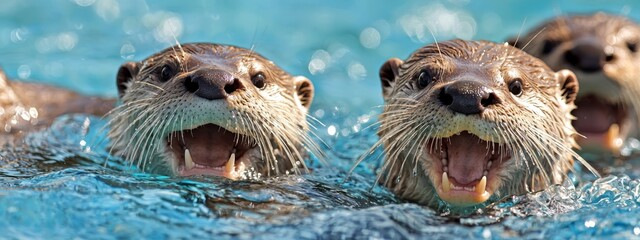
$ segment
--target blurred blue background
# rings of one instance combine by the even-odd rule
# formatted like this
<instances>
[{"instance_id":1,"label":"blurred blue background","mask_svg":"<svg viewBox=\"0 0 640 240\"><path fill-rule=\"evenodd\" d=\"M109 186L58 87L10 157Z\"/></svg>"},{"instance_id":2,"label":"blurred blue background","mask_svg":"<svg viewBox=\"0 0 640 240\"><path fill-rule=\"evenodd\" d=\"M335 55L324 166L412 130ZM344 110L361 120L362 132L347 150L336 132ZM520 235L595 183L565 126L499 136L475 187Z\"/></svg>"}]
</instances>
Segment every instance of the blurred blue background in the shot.
<instances>
[{"instance_id":1,"label":"blurred blue background","mask_svg":"<svg viewBox=\"0 0 640 240\"><path fill-rule=\"evenodd\" d=\"M308 76L316 85L318 94L316 100L321 106L370 107L381 103L377 72L381 64L391 57L405 58L415 49L433 41L428 27L439 41L455 38L502 41L551 17L570 13L604 11L637 19L640 14L640 1L547 1L499 1L444 0L438 1L299 1L295 0L273 1L203 1L81 0L39 1L35 0L4 0L0 9L0 64L12 78L51 83L88 94L116 96L114 80L119 65L125 61L140 60L176 42L196 42L201 41L231 44L254 49L293 74Z\"/></svg>"}]
</instances>

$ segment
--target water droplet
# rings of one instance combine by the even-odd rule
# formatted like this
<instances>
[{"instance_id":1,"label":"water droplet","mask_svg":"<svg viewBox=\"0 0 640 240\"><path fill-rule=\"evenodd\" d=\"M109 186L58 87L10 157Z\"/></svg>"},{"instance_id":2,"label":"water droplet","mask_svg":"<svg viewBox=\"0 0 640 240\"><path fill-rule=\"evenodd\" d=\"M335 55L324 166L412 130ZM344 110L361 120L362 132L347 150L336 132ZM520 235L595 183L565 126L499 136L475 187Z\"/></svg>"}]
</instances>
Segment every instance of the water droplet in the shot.
<instances>
[{"instance_id":1,"label":"water droplet","mask_svg":"<svg viewBox=\"0 0 640 240\"><path fill-rule=\"evenodd\" d=\"M74 2L78 5L84 7L90 6L90 5L94 4L96 0L75 0Z\"/></svg>"},{"instance_id":2,"label":"water droplet","mask_svg":"<svg viewBox=\"0 0 640 240\"><path fill-rule=\"evenodd\" d=\"M586 226L584 227L591 228L595 227L596 223L596 221L592 219L590 220L585 221L584 225Z\"/></svg>"},{"instance_id":3,"label":"water droplet","mask_svg":"<svg viewBox=\"0 0 640 240\"><path fill-rule=\"evenodd\" d=\"M488 239L490 239L492 235L491 231L490 230L485 228L482 232L482 234L483 238Z\"/></svg>"},{"instance_id":4,"label":"water droplet","mask_svg":"<svg viewBox=\"0 0 640 240\"><path fill-rule=\"evenodd\" d=\"M20 65L17 70L18 73L18 77L21 79L26 79L30 77L31 73L31 69L29 65Z\"/></svg>"},{"instance_id":5,"label":"water droplet","mask_svg":"<svg viewBox=\"0 0 640 240\"><path fill-rule=\"evenodd\" d=\"M28 121L30 120L30 116L28 112L23 110L24 111L20 111L20 116L23 120Z\"/></svg>"},{"instance_id":6,"label":"water droplet","mask_svg":"<svg viewBox=\"0 0 640 240\"><path fill-rule=\"evenodd\" d=\"M329 126L327 129L327 133L332 136L334 136L337 132L337 130L335 126L333 125Z\"/></svg>"},{"instance_id":7,"label":"water droplet","mask_svg":"<svg viewBox=\"0 0 640 240\"><path fill-rule=\"evenodd\" d=\"M396 183L400 183L401 179L402 178L398 176L396 179Z\"/></svg>"},{"instance_id":8,"label":"water droplet","mask_svg":"<svg viewBox=\"0 0 640 240\"><path fill-rule=\"evenodd\" d=\"M120 50L120 52L121 58L126 59L133 59L135 55L136 50L134 46L132 44L128 43L124 44L123 44Z\"/></svg>"},{"instance_id":9,"label":"water droplet","mask_svg":"<svg viewBox=\"0 0 640 240\"><path fill-rule=\"evenodd\" d=\"M354 62L350 63L347 69L348 76L353 80L359 80L364 79L367 75L367 71L365 67L361 63L357 62Z\"/></svg>"},{"instance_id":10,"label":"water droplet","mask_svg":"<svg viewBox=\"0 0 640 240\"><path fill-rule=\"evenodd\" d=\"M379 31L374 28L370 27L363 30L360 35L360 41L362 45L366 48L377 48L380 44L381 37Z\"/></svg>"},{"instance_id":11,"label":"water droplet","mask_svg":"<svg viewBox=\"0 0 640 240\"><path fill-rule=\"evenodd\" d=\"M29 31L26 29L22 28L18 28L11 31L11 41L15 43L24 41L26 39L26 35L28 35Z\"/></svg>"}]
</instances>

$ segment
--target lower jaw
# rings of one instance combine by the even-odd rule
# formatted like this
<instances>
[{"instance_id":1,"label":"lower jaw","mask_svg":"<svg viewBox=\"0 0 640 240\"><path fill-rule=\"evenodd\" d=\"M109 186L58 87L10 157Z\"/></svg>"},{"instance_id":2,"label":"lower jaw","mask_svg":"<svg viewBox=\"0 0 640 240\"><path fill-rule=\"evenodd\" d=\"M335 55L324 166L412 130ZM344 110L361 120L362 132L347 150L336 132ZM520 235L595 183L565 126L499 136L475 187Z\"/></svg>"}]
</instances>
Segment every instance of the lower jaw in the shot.
<instances>
[{"instance_id":1,"label":"lower jaw","mask_svg":"<svg viewBox=\"0 0 640 240\"><path fill-rule=\"evenodd\" d=\"M237 169L231 170L226 170L224 167L214 168L207 167L203 168L199 167L195 167L191 169L185 169L181 167L178 171L178 176L218 176L228 178L232 180L237 180L242 178L246 169L245 163L241 163L235 167Z\"/></svg>"},{"instance_id":2,"label":"lower jaw","mask_svg":"<svg viewBox=\"0 0 640 240\"><path fill-rule=\"evenodd\" d=\"M232 180L236 180L241 179L246 177L247 167L245 167L249 164L245 164L246 156L238 160L235 159L235 152L226 163L224 166L218 167L205 166L192 163L190 163L194 165L190 165L188 169L185 165L180 165L177 170L177 175L182 176L218 176L227 178Z\"/></svg>"},{"instance_id":3,"label":"lower jaw","mask_svg":"<svg viewBox=\"0 0 640 240\"><path fill-rule=\"evenodd\" d=\"M463 190L450 190L446 193L440 186L437 191L438 195L440 199L454 206L461 207L465 207L477 205L486 202L490 198L492 194L487 191L482 192L484 193L479 193L471 191Z\"/></svg>"},{"instance_id":4,"label":"lower jaw","mask_svg":"<svg viewBox=\"0 0 640 240\"><path fill-rule=\"evenodd\" d=\"M477 205L485 202L492 196L492 192L488 186L493 186L493 182L489 183L486 175L474 185L476 186L466 187L457 186L448 180L443 181L443 179L448 179L448 175L444 172L440 179L440 184L436 184L436 191L440 199L453 206L460 207L465 207ZM489 177L493 177L491 174Z\"/></svg>"}]
</instances>

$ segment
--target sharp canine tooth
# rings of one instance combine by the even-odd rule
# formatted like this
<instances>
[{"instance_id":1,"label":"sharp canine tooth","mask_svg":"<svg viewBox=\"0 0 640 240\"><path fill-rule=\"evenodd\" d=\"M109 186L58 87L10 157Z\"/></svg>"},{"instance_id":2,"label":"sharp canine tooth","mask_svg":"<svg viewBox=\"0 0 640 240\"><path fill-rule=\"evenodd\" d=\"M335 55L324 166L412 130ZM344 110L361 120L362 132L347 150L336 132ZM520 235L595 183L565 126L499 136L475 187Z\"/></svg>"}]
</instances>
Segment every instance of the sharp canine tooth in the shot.
<instances>
[{"instance_id":1,"label":"sharp canine tooth","mask_svg":"<svg viewBox=\"0 0 640 240\"><path fill-rule=\"evenodd\" d=\"M448 179L448 175L447 172L443 172L442 179L442 183L441 183L444 193L448 193L450 190L450 183Z\"/></svg>"},{"instance_id":2,"label":"sharp canine tooth","mask_svg":"<svg viewBox=\"0 0 640 240\"><path fill-rule=\"evenodd\" d=\"M619 125L617 124L612 124L605 135L605 144L609 144L610 146L609 147L613 149L619 149L621 146L623 142L619 137Z\"/></svg>"},{"instance_id":3,"label":"sharp canine tooth","mask_svg":"<svg viewBox=\"0 0 640 240\"><path fill-rule=\"evenodd\" d=\"M184 156L185 162L185 167L187 170L192 169L195 165L192 159L192 157L189 150L185 148Z\"/></svg>"},{"instance_id":4,"label":"sharp canine tooth","mask_svg":"<svg viewBox=\"0 0 640 240\"><path fill-rule=\"evenodd\" d=\"M487 179L486 176L483 176L479 183L475 186L475 192L479 194L483 194L486 190Z\"/></svg>"},{"instance_id":5,"label":"sharp canine tooth","mask_svg":"<svg viewBox=\"0 0 640 240\"><path fill-rule=\"evenodd\" d=\"M235 168L235 150L234 150L231 155L225 166L225 171L230 173L233 172L234 172Z\"/></svg>"}]
</instances>

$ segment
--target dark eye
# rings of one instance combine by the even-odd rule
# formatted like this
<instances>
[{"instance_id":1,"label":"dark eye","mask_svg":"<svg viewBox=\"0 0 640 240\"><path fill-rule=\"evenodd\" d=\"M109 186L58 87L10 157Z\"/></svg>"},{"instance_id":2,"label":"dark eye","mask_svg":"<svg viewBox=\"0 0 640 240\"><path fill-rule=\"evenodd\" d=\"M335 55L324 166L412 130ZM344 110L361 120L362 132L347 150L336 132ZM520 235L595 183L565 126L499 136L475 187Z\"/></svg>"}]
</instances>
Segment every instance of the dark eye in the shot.
<instances>
[{"instance_id":1,"label":"dark eye","mask_svg":"<svg viewBox=\"0 0 640 240\"><path fill-rule=\"evenodd\" d=\"M175 76L175 71L170 65L166 65L161 69L160 76L160 80L161 82L165 82L169 80Z\"/></svg>"},{"instance_id":2,"label":"dark eye","mask_svg":"<svg viewBox=\"0 0 640 240\"><path fill-rule=\"evenodd\" d=\"M516 96L520 96L522 93L522 80L519 78L514 79L510 84L509 82L509 90L512 94Z\"/></svg>"},{"instance_id":3,"label":"dark eye","mask_svg":"<svg viewBox=\"0 0 640 240\"><path fill-rule=\"evenodd\" d=\"M265 85L265 77L263 73L258 73L252 77L252 83L258 88L263 88Z\"/></svg>"},{"instance_id":4,"label":"dark eye","mask_svg":"<svg viewBox=\"0 0 640 240\"><path fill-rule=\"evenodd\" d=\"M637 53L637 42L627 42L626 45L627 47L630 51L635 53L636 51Z\"/></svg>"},{"instance_id":5,"label":"dark eye","mask_svg":"<svg viewBox=\"0 0 640 240\"><path fill-rule=\"evenodd\" d=\"M428 70L425 69L420 72L417 79L417 83L419 88L422 89L426 87L432 82L433 78Z\"/></svg>"},{"instance_id":6,"label":"dark eye","mask_svg":"<svg viewBox=\"0 0 640 240\"><path fill-rule=\"evenodd\" d=\"M551 53L560 43L559 41L551 40L545 40L543 44L543 46L542 53L546 55L547 54Z\"/></svg>"}]
</instances>

